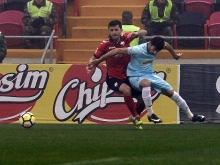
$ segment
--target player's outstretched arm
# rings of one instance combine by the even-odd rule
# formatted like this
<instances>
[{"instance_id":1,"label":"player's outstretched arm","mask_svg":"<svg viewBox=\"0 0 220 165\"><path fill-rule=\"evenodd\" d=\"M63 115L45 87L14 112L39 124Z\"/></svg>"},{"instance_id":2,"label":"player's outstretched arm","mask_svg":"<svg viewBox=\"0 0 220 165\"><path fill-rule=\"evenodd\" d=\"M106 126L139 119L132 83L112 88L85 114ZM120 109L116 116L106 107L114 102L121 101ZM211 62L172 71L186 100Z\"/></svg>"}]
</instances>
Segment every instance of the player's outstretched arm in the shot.
<instances>
[{"instance_id":1,"label":"player's outstretched arm","mask_svg":"<svg viewBox=\"0 0 220 165\"><path fill-rule=\"evenodd\" d=\"M133 32L128 35L128 38L132 38L139 37L147 35L147 31L142 29L136 32Z\"/></svg>"},{"instance_id":2,"label":"player's outstretched arm","mask_svg":"<svg viewBox=\"0 0 220 165\"><path fill-rule=\"evenodd\" d=\"M107 58L112 57L115 55L120 54L127 54L127 48L116 48L102 56L98 59L94 59L87 65L88 69L92 69L93 67L98 65L100 63L107 59Z\"/></svg>"},{"instance_id":3,"label":"player's outstretched arm","mask_svg":"<svg viewBox=\"0 0 220 165\"><path fill-rule=\"evenodd\" d=\"M166 42L165 41L164 48L165 49L166 49L170 52L174 59L178 60L182 54L183 53L180 53L176 54L174 50L170 44Z\"/></svg>"}]
</instances>

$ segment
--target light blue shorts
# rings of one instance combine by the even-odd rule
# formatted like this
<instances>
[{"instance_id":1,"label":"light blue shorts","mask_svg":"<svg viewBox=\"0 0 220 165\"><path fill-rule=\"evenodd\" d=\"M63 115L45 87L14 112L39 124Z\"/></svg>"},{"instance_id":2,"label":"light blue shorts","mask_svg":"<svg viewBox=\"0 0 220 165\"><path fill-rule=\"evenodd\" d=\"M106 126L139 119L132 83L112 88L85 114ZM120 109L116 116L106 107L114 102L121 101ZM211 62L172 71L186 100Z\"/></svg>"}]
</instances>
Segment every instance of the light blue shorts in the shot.
<instances>
[{"instance_id":1,"label":"light blue shorts","mask_svg":"<svg viewBox=\"0 0 220 165\"><path fill-rule=\"evenodd\" d=\"M130 81L132 87L137 90L139 91L143 91L142 90L139 85L141 80L146 79L151 82L151 88L152 88L159 93L161 93L161 91L166 91L173 90L173 89L169 83L168 83L163 79L159 77L156 73L151 73L153 74L148 74L141 77L129 77L129 81Z\"/></svg>"}]
</instances>

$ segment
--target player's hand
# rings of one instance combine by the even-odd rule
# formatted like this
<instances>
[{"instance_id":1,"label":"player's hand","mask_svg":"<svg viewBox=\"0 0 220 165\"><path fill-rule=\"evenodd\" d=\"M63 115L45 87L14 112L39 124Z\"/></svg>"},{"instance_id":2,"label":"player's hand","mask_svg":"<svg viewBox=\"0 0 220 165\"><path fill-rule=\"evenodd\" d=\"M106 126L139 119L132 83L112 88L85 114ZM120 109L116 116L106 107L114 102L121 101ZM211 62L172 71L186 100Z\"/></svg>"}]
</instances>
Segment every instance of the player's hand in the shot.
<instances>
[{"instance_id":1,"label":"player's hand","mask_svg":"<svg viewBox=\"0 0 220 165\"><path fill-rule=\"evenodd\" d=\"M88 63L86 67L87 74L88 73L92 70L92 68L96 66L100 63L99 59L94 59L94 60Z\"/></svg>"},{"instance_id":2,"label":"player's hand","mask_svg":"<svg viewBox=\"0 0 220 165\"><path fill-rule=\"evenodd\" d=\"M93 61L89 63L91 67L92 66L93 67L98 65L100 62L100 60L98 59L94 59Z\"/></svg>"},{"instance_id":3,"label":"player's hand","mask_svg":"<svg viewBox=\"0 0 220 165\"><path fill-rule=\"evenodd\" d=\"M86 69L87 73L89 73L95 65L91 62L87 64Z\"/></svg>"},{"instance_id":4,"label":"player's hand","mask_svg":"<svg viewBox=\"0 0 220 165\"><path fill-rule=\"evenodd\" d=\"M90 73L90 72L92 68L88 63L86 67L86 72L89 73Z\"/></svg>"},{"instance_id":5,"label":"player's hand","mask_svg":"<svg viewBox=\"0 0 220 165\"><path fill-rule=\"evenodd\" d=\"M177 60L180 58L183 53L177 53L175 57L173 57Z\"/></svg>"}]
</instances>

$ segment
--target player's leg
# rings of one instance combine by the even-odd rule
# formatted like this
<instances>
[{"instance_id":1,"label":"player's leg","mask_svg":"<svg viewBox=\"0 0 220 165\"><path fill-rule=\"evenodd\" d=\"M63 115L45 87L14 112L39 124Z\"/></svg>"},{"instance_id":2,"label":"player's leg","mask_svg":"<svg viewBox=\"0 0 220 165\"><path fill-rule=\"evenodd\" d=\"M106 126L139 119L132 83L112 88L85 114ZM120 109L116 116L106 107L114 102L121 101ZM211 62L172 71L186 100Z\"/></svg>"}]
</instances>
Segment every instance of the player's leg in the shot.
<instances>
[{"instance_id":1,"label":"player's leg","mask_svg":"<svg viewBox=\"0 0 220 165\"><path fill-rule=\"evenodd\" d=\"M119 91L123 93L124 97L124 100L126 104L132 115L132 117L129 117L129 120L133 122L135 126L136 126L140 129L142 129L142 127L140 127L143 123L140 119L140 117L137 112L135 108L135 104L133 98L131 94L131 89L126 83L122 83L120 86Z\"/></svg>"},{"instance_id":2,"label":"player's leg","mask_svg":"<svg viewBox=\"0 0 220 165\"><path fill-rule=\"evenodd\" d=\"M132 115L132 117L134 120L134 122L133 122L137 128L141 129L143 128L139 126L143 124L143 123L140 119L140 118L135 109L135 104L133 99L131 95L131 88L126 84L127 80L126 79L122 80L121 80L114 78L109 78L111 79L106 79L106 82L109 88L113 90L118 92L123 93L124 97L124 99L125 103Z\"/></svg>"},{"instance_id":3,"label":"player's leg","mask_svg":"<svg viewBox=\"0 0 220 165\"><path fill-rule=\"evenodd\" d=\"M137 102L135 106L136 111L139 116L139 119L141 114L145 109L145 105L141 96L142 92L140 91L138 91L132 88L132 86L131 86L129 81L128 80L128 85L129 85L131 89L132 97L136 98ZM135 122L135 118L133 116L129 116L129 120L132 122L133 122L134 125L136 125ZM139 126L139 129L141 129L143 128Z\"/></svg>"},{"instance_id":4,"label":"player's leg","mask_svg":"<svg viewBox=\"0 0 220 165\"><path fill-rule=\"evenodd\" d=\"M154 112L152 107L151 90L151 82L147 79L143 77L129 77L129 80L133 88L137 90L142 91L142 98L145 105L147 111L148 119L150 122L159 123L163 122L162 121L161 119L156 116Z\"/></svg>"},{"instance_id":5,"label":"player's leg","mask_svg":"<svg viewBox=\"0 0 220 165\"><path fill-rule=\"evenodd\" d=\"M184 111L190 120L194 122L198 121L201 122L205 121L205 116L201 115L196 115L192 113L189 107L186 102L178 93L173 90L166 90L168 91L163 91L163 95L164 94L169 97L177 104L180 109Z\"/></svg>"},{"instance_id":6,"label":"player's leg","mask_svg":"<svg viewBox=\"0 0 220 165\"><path fill-rule=\"evenodd\" d=\"M143 100L142 97L142 92L136 90L131 87L132 91L132 96L137 99L136 107L136 111L140 116L141 114L144 110L146 111L145 105ZM152 96L152 89L151 91L151 98ZM153 102L152 103L153 105Z\"/></svg>"},{"instance_id":7,"label":"player's leg","mask_svg":"<svg viewBox=\"0 0 220 165\"><path fill-rule=\"evenodd\" d=\"M131 95L131 89L127 84L123 83L122 83L119 88L119 90L122 94L123 92L124 98L124 100L133 117L139 116L138 115L135 109L135 104L133 99Z\"/></svg>"},{"instance_id":8,"label":"player's leg","mask_svg":"<svg viewBox=\"0 0 220 165\"><path fill-rule=\"evenodd\" d=\"M198 121L202 122L205 121L205 117L202 115L194 115L191 111L185 100L176 92L173 89L169 83L162 79L156 76L154 76L155 81L153 83L154 88L158 91L160 91L165 95L172 99L178 106L181 110L183 110L191 121L196 122L194 121Z\"/></svg>"},{"instance_id":9,"label":"player's leg","mask_svg":"<svg viewBox=\"0 0 220 165\"><path fill-rule=\"evenodd\" d=\"M140 83L141 88L142 86L142 97L146 107L148 116L148 120L151 122L157 123L161 123L162 121L161 119L156 116L158 115L155 115L155 114L152 107L151 91L151 85L150 81L149 81L145 79L143 79Z\"/></svg>"},{"instance_id":10,"label":"player's leg","mask_svg":"<svg viewBox=\"0 0 220 165\"><path fill-rule=\"evenodd\" d=\"M142 115L140 114L146 109L145 106L145 105L142 98L142 94L138 96L135 96L135 97L137 100L136 107L135 105L136 111L138 114L138 115Z\"/></svg>"},{"instance_id":11,"label":"player's leg","mask_svg":"<svg viewBox=\"0 0 220 165\"><path fill-rule=\"evenodd\" d=\"M154 74L152 79L155 81L152 81L152 85L157 92L160 92L165 95L172 99L179 107L181 109L185 112L189 119L191 120L193 119L193 115L189 108L189 107L184 99L176 92L175 92L170 84L164 80L160 78L156 75L155 76Z\"/></svg>"},{"instance_id":12,"label":"player's leg","mask_svg":"<svg viewBox=\"0 0 220 165\"><path fill-rule=\"evenodd\" d=\"M131 89L131 94L133 98L136 98L137 102L135 106L136 111L139 116L140 116L140 114L144 111L145 107L145 105L142 98L142 92L133 88L130 83L129 80L126 82L130 87Z\"/></svg>"}]
</instances>

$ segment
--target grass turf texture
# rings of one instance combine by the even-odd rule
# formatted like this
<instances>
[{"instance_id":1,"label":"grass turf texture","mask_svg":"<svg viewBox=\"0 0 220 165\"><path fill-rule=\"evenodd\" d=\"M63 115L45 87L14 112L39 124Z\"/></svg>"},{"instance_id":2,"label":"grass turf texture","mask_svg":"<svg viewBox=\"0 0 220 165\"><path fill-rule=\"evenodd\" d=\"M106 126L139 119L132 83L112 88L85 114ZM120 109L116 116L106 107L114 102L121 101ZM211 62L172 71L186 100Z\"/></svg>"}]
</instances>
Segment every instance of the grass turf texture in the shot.
<instances>
[{"instance_id":1,"label":"grass turf texture","mask_svg":"<svg viewBox=\"0 0 220 165\"><path fill-rule=\"evenodd\" d=\"M22 165L26 164L37 165L96 165L155 165L211 165L220 165L220 159L219 155L220 151L220 125L216 124L193 124L171 125L157 124L159 125L144 125L144 130L138 130L132 125L90 125L84 124L80 125L72 124L37 124L29 129L22 128L19 124L11 124L9 125L0 125L0 165Z\"/></svg>"}]
</instances>

